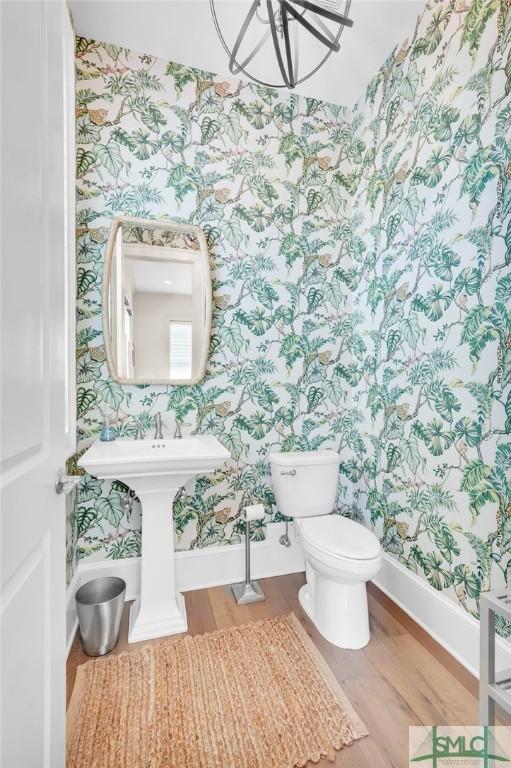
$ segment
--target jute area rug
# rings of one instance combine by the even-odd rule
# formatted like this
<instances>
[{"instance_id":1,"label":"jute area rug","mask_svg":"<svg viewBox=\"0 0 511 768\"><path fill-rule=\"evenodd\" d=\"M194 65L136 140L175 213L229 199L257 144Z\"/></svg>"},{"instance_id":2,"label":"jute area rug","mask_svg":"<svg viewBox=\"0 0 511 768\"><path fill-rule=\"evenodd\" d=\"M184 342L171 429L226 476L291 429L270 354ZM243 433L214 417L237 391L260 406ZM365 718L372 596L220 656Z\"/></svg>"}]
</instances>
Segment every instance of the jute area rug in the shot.
<instances>
[{"instance_id":1,"label":"jute area rug","mask_svg":"<svg viewBox=\"0 0 511 768\"><path fill-rule=\"evenodd\" d=\"M334 761L335 751L366 735L367 731L321 656L294 615L290 614L197 636L166 640L115 656L92 660L79 667L68 713L68 741L67 768L293 768L324 757Z\"/></svg>"}]
</instances>

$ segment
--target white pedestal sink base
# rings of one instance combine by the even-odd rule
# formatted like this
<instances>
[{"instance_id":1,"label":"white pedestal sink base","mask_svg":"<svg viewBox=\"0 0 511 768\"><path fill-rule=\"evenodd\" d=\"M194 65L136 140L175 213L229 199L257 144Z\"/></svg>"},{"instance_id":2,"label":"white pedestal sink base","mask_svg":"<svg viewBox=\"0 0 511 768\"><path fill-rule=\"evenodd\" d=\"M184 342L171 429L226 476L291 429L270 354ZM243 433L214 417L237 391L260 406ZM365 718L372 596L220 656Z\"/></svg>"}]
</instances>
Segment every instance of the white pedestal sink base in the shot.
<instances>
[{"instance_id":1,"label":"white pedestal sink base","mask_svg":"<svg viewBox=\"0 0 511 768\"><path fill-rule=\"evenodd\" d=\"M131 607L130 612L129 623L128 642L132 643L161 637L174 634L187 632L187 621L184 597L181 593L175 593L176 610L174 613L163 615L160 613L156 616L152 617L140 612L141 606L140 599L136 600Z\"/></svg>"},{"instance_id":2,"label":"white pedestal sink base","mask_svg":"<svg viewBox=\"0 0 511 768\"><path fill-rule=\"evenodd\" d=\"M173 527L172 504L179 487L167 477L144 480L139 478L128 480L128 484L136 491L142 505L142 549L140 595L131 609L128 639L129 643L185 632L187 628L186 608L183 596L175 589L174 525Z\"/></svg>"},{"instance_id":3,"label":"white pedestal sink base","mask_svg":"<svg viewBox=\"0 0 511 768\"><path fill-rule=\"evenodd\" d=\"M128 642L132 643L184 632L188 629L184 597L176 591L175 578L173 503L178 490L195 476L212 472L223 464L231 455L214 436L197 435L186 439L148 441L140 440L118 440L107 443L97 440L80 459L79 464L94 476L106 479L120 479L136 493L142 505L142 532L140 594L130 611Z\"/></svg>"}]
</instances>

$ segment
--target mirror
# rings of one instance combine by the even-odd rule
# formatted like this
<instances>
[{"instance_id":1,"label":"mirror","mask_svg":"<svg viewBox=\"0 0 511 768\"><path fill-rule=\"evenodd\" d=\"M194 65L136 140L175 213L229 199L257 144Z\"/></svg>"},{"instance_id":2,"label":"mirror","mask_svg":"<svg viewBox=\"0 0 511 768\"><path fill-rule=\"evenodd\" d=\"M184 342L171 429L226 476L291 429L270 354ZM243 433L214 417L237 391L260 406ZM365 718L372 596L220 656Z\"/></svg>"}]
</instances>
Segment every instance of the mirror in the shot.
<instances>
[{"instance_id":1,"label":"mirror","mask_svg":"<svg viewBox=\"0 0 511 768\"><path fill-rule=\"evenodd\" d=\"M206 238L200 227L174 223L170 221L120 217L113 220L108 240L103 287L103 321L106 354L111 377L117 382L127 384L196 384L204 377L211 332L211 281Z\"/></svg>"}]
</instances>

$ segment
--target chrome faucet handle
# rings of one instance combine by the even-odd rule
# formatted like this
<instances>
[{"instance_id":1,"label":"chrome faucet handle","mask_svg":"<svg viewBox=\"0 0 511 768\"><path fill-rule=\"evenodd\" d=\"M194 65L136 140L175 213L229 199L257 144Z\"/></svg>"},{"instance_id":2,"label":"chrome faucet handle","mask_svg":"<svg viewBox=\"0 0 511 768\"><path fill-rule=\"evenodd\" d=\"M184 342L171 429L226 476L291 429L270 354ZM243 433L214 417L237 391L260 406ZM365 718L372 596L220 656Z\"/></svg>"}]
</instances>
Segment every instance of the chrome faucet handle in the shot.
<instances>
[{"instance_id":1,"label":"chrome faucet handle","mask_svg":"<svg viewBox=\"0 0 511 768\"><path fill-rule=\"evenodd\" d=\"M154 439L157 440L163 440L162 425L162 416L160 411L155 414L154 421L155 430Z\"/></svg>"},{"instance_id":2,"label":"chrome faucet handle","mask_svg":"<svg viewBox=\"0 0 511 768\"><path fill-rule=\"evenodd\" d=\"M145 437L145 432L143 427L140 421L136 421L136 427L135 440L143 440Z\"/></svg>"},{"instance_id":3,"label":"chrome faucet handle","mask_svg":"<svg viewBox=\"0 0 511 768\"><path fill-rule=\"evenodd\" d=\"M180 421L176 419L176 426L174 436L175 439L182 439L183 437L182 431L182 427L188 427L193 426L188 422L186 422Z\"/></svg>"}]
</instances>

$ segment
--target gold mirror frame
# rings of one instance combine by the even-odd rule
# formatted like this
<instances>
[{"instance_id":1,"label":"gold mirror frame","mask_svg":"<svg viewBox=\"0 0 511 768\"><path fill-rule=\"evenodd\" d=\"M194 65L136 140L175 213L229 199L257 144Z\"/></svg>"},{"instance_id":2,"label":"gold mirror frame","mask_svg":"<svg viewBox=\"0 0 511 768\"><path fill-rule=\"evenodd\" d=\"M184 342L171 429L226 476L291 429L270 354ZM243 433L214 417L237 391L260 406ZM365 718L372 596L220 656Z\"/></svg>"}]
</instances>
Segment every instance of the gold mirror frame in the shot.
<instances>
[{"instance_id":1,"label":"gold mirror frame","mask_svg":"<svg viewBox=\"0 0 511 768\"><path fill-rule=\"evenodd\" d=\"M106 252L102 288L102 317L105 351L110 377L116 382L123 385L181 385L192 386L202 381L205 375L211 336L212 316L212 286L207 241L203 230L198 226L179 223L163 219L144 219L133 217L121 216L113 218L106 246ZM199 255L205 288L204 341L202 346L198 371L196 375L188 379L134 379L119 377L114 362L110 330L110 288L114 247L118 231L123 225L133 227L160 228L180 234L186 234L193 235L199 244L199 250L189 249Z\"/></svg>"}]
</instances>

